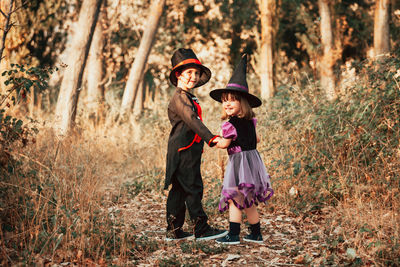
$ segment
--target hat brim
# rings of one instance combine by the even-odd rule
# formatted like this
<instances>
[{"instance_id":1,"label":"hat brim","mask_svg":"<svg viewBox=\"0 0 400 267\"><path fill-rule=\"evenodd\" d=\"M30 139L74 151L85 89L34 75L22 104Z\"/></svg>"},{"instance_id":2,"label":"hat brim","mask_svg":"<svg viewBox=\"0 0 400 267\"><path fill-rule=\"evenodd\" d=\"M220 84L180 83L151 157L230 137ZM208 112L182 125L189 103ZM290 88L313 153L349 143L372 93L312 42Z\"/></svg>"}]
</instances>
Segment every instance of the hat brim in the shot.
<instances>
[{"instance_id":1,"label":"hat brim","mask_svg":"<svg viewBox=\"0 0 400 267\"><path fill-rule=\"evenodd\" d=\"M213 90L209 93L212 98L217 101L222 103L221 97L223 93L235 92L238 93L244 97L248 100L249 104L252 108L255 108L261 106L262 103L260 99L257 97L240 89L230 88L224 88L220 89L215 89Z\"/></svg>"},{"instance_id":2,"label":"hat brim","mask_svg":"<svg viewBox=\"0 0 400 267\"><path fill-rule=\"evenodd\" d=\"M211 71L206 67L205 66L194 63L187 63L189 64L182 65L172 70L169 76L169 78L171 82L174 86L177 86L177 81L176 72L181 71L184 69L188 68L193 67L199 68L201 71L201 75L199 79L199 80L194 88L198 87L203 85L209 81L211 77Z\"/></svg>"}]
</instances>

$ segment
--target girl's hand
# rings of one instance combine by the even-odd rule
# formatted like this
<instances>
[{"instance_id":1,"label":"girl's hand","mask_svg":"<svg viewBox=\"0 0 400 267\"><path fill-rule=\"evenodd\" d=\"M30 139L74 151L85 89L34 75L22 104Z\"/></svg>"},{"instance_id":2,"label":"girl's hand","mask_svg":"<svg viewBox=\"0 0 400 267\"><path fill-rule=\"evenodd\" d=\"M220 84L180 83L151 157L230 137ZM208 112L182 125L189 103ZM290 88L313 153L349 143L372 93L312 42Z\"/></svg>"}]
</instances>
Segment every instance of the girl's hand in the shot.
<instances>
[{"instance_id":1,"label":"girl's hand","mask_svg":"<svg viewBox=\"0 0 400 267\"><path fill-rule=\"evenodd\" d=\"M217 148L225 149L226 148L229 146L232 140L233 139L227 139L220 137L218 137L218 141L216 145Z\"/></svg>"}]
</instances>

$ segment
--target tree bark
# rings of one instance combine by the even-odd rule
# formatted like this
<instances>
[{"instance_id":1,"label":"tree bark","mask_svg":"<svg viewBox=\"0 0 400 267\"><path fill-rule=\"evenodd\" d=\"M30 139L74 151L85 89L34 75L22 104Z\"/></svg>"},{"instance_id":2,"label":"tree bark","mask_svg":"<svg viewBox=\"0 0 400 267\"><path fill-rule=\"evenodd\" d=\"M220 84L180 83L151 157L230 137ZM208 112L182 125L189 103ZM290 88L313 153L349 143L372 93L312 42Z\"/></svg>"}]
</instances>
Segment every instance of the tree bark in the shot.
<instances>
[{"instance_id":1,"label":"tree bark","mask_svg":"<svg viewBox=\"0 0 400 267\"><path fill-rule=\"evenodd\" d=\"M5 43L7 34L9 31L11 27L10 23L11 15L13 12L14 0L8 0L10 1L5 1L5 4L0 5L1 16L1 20L0 20L2 23L0 24L2 32L2 36L0 46L0 65L3 58L3 54L5 47ZM3 7L8 9L8 13L6 10L6 14L4 9L3 11Z\"/></svg>"},{"instance_id":2,"label":"tree bark","mask_svg":"<svg viewBox=\"0 0 400 267\"><path fill-rule=\"evenodd\" d=\"M328 100L333 100L336 98L335 87L335 79L333 69L335 63L333 51L332 47L333 43L333 38L331 20L331 13L329 7L328 0L318 0L319 10L320 15L321 19L320 26L321 37L321 41L323 49L323 54L320 61L320 71L321 87L325 92Z\"/></svg>"},{"instance_id":3,"label":"tree bark","mask_svg":"<svg viewBox=\"0 0 400 267\"><path fill-rule=\"evenodd\" d=\"M274 69L273 46L273 42L274 38L273 21L274 12L276 5L275 0L261 0L260 6L261 16L261 40L260 63L261 92L261 98L266 100L274 96L275 92L274 79Z\"/></svg>"},{"instance_id":4,"label":"tree bark","mask_svg":"<svg viewBox=\"0 0 400 267\"><path fill-rule=\"evenodd\" d=\"M55 124L57 132L61 135L66 135L73 126L75 121L77 104L82 83L83 70L84 70L89 51L90 45L98 17L102 0L84 0L82 4L79 16L77 31L73 37L69 57L61 85L56 107Z\"/></svg>"},{"instance_id":5,"label":"tree bark","mask_svg":"<svg viewBox=\"0 0 400 267\"><path fill-rule=\"evenodd\" d=\"M139 85L143 75L148 56L150 52L154 37L158 27L159 21L163 11L165 3L165 0L154 0L150 9L150 14L148 15L147 26L145 30L137 52L136 57L132 66L130 70L123 97L120 111L120 115L122 118L126 116L130 110L132 106L137 93L137 89Z\"/></svg>"},{"instance_id":6,"label":"tree bark","mask_svg":"<svg viewBox=\"0 0 400 267\"><path fill-rule=\"evenodd\" d=\"M97 22L90 47L88 58L88 62L86 68L87 90L86 104L87 111L90 119L92 116L95 120L98 116L100 104L104 101L104 87L102 82L103 76L102 52L104 43L102 31L101 17L101 13L99 14L100 18Z\"/></svg>"},{"instance_id":7,"label":"tree bark","mask_svg":"<svg viewBox=\"0 0 400 267\"><path fill-rule=\"evenodd\" d=\"M10 19L13 12L13 6L14 0L2 1L0 0L0 7L1 11L0 18L0 30L2 33L0 47L1 51L0 52L0 74L5 70L10 68L9 57L9 52L6 48L6 40L7 34L10 29ZM0 75L0 95L6 92L9 86L5 86L4 82L6 81L6 77Z\"/></svg>"},{"instance_id":8,"label":"tree bark","mask_svg":"<svg viewBox=\"0 0 400 267\"><path fill-rule=\"evenodd\" d=\"M144 80L142 79L138 87L137 92L134 103L133 108L133 113L135 117L139 117L143 110L144 96L146 84Z\"/></svg>"},{"instance_id":9,"label":"tree bark","mask_svg":"<svg viewBox=\"0 0 400 267\"><path fill-rule=\"evenodd\" d=\"M377 56L391 52L390 51L390 44L389 21L389 0L376 0L375 12L374 23L374 56Z\"/></svg>"}]
</instances>

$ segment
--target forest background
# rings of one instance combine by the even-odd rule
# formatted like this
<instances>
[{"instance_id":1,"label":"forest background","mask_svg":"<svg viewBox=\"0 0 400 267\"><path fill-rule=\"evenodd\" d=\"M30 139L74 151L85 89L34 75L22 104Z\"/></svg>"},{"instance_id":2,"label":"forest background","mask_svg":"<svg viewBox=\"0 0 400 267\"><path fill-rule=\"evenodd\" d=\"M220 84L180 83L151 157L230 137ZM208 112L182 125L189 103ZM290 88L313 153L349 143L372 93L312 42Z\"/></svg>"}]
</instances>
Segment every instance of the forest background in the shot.
<instances>
[{"instance_id":1,"label":"forest background","mask_svg":"<svg viewBox=\"0 0 400 267\"><path fill-rule=\"evenodd\" d=\"M30 264L49 265L55 264L192 266L233 263L241 265L252 262L239 252L248 246L229 248L212 244L187 243L169 244L163 241L165 192L163 187L166 147L170 127L166 112L169 98L174 90L168 79L171 55L178 47L191 47L213 74L210 82L195 91L203 106L205 123L214 132L219 132L220 123L220 106L208 97L208 91L226 86L234 67L243 53L249 54L248 80L250 91L263 99L263 106L255 110L259 121L258 132L262 139L258 149L272 177L275 194L268 204L260 206L267 242L248 251L254 264L271 266L322 265L363 265L400 266L399 213L400 127L400 3L395 0L364 0L360 1L332 0L152 0L82 0L0 0L0 71L1 75L0 116L0 209L1 215L0 252L2 265ZM211 220L222 227L226 226L227 215L217 213L217 207L227 152L205 148L202 169L205 186L204 205ZM274 243L278 237L284 243Z\"/></svg>"}]
</instances>

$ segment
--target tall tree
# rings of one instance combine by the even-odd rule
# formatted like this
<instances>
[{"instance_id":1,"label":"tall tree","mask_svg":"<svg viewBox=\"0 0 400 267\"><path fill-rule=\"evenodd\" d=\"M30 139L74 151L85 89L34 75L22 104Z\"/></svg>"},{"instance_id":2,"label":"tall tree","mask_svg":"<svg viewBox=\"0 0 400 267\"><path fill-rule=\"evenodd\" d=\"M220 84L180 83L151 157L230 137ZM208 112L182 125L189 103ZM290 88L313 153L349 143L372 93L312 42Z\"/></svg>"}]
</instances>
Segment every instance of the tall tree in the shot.
<instances>
[{"instance_id":1,"label":"tall tree","mask_svg":"<svg viewBox=\"0 0 400 267\"><path fill-rule=\"evenodd\" d=\"M219 8L222 15L223 19L219 21L215 19L210 23L206 21L204 24L209 30L204 32L204 36L209 37L210 33L214 32L224 39L229 39L229 63L234 67L240 60L243 52L251 55L256 52L258 39L255 35L249 33L257 27L259 16L259 10L254 8L257 4L257 0L225 0L221 1L214 1L218 2ZM184 19L189 21L190 17ZM211 24L213 27L209 28Z\"/></svg>"},{"instance_id":2,"label":"tall tree","mask_svg":"<svg viewBox=\"0 0 400 267\"><path fill-rule=\"evenodd\" d=\"M95 27L97 22L101 4L103 0L84 0L81 7L77 26L77 30L72 39L70 54L68 58L67 67L64 72L63 80L62 80L56 108L55 119L55 126L59 134L64 135L71 129L75 121L77 105L81 84L82 86L82 78L92 39Z\"/></svg>"},{"instance_id":3,"label":"tall tree","mask_svg":"<svg viewBox=\"0 0 400 267\"><path fill-rule=\"evenodd\" d=\"M0 41L0 63L3 57L3 52L5 48L6 41L6 37L12 25L10 19L11 21L11 15L16 11L14 10L13 9L14 5L14 1L12 0L8 0L10 1L4 1L0 6L1 20L0 18L2 35Z\"/></svg>"},{"instance_id":4,"label":"tall tree","mask_svg":"<svg viewBox=\"0 0 400 267\"><path fill-rule=\"evenodd\" d=\"M165 4L165 0L154 0L151 6L146 25L148 26L145 29L133 64L130 70L127 82L124 91L120 112L122 118L126 116L130 110L137 94L137 90L143 75L148 56L150 52L153 42L155 34L158 28L159 22L162 15Z\"/></svg>"},{"instance_id":5,"label":"tall tree","mask_svg":"<svg viewBox=\"0 0 400 267\"><path fill-rule=\"evenodd\" d=\"M86 68L87 92L87 96L86 100L89 117L96 119L101 111L99 109L101 105L100 105L104 100L104 86L102 81L104 72L103 68L102 55L104 43L102 29L102 20L101 22L102 13L100 13L99 18L97 22L90 47L88 58L88 62Z\"/></svg>"},{"instance_id":6,"label":"tall tree","mask_svg":"<svg viewBox=\"0 0 400 267\"><path fill-rule=\"evenodd\" d=\"M333 69L335 63L333 47L333 38L332 29L331 14L329 4L329 0L318 0L319 11L321 19L320 24L321 44L322 42L323 54L319 63L320 71L321 87L325 92L328 100L332 100L336 98L335 87L335 79Z\"/></svg>"},{"instance_id":7,"label":"tall tree","mask_svg":"<svg viewBox=\"0 0 400 267\"><path fill-rule=\"evenodd\" d=\"M374 27L374 56L379 56L377 55L385 54L390 52L390 45L389 22L389 4L390 0L376 0L375 8Z\"/></svg>"},{"instance_id":8,"label":"tall tree","mask_svg":"<svg viewBox=\"0 0 400 267\"><path fill-rule=\"evenodd\" d=\"M274 35L273 24L274 11L276 7L275 0L260 0L259 3L261 14L261 40L260 63L261 89L261 98L267 100L275 94L274 77L274 69L273 46Z\"/></svg>"},{"instance_id":9,"label":"tall tree","mask_svg":"<svg viewBox=\"0 0 400 267\"><path fill-rule=\"evenodd\" d=\"M142 79L138 87L135 99L133 106L133 113L135 117L137 117L142 113L143 109L144 102L144 98L146 83L144 79Z\"/></svg>"}]
</instances>

